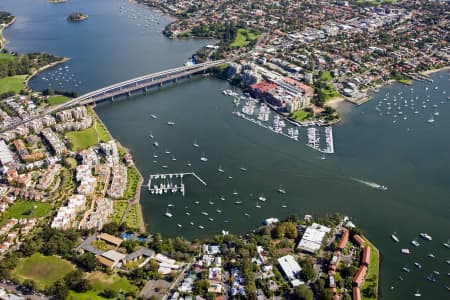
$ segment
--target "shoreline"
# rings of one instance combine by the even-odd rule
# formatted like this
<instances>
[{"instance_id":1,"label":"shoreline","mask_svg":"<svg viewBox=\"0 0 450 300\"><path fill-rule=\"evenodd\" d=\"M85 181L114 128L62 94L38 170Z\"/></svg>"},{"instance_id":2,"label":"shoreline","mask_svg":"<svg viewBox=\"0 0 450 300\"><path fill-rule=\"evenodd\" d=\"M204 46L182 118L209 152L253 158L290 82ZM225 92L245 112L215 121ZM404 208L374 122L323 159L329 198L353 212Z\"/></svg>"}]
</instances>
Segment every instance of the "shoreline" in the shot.
<instances>
[{"instance_id":1,"label":"shoreline","mask_svg":"<svg viewBox=\"0 0 450 300\"><path fill-rule=\"evenodd\" d=\"M1 35L0 42L0 50L3 50L8 43L8 40L4 37L3 32L3 31L12 25L16 21L16 17L14 16L12 20L3 27L0 31L0 37Z\"/></svg>"},{"instance_id":2,"label":"shoreline","mask_svg":"<svg viewBox=\"0 0 450 300\"><path fill-rule=\"evenodd\" d=\"M44 66L34 71L25 78L25 83L24 81L25 87L25 89L29 90L31 92L38 92L29 87L28 84L31 79L40 73L46 70L57 66L66 62L70 60L70 58L64 57L59 61L56 61L47 65Z\"/></svg>"}]
</instances>

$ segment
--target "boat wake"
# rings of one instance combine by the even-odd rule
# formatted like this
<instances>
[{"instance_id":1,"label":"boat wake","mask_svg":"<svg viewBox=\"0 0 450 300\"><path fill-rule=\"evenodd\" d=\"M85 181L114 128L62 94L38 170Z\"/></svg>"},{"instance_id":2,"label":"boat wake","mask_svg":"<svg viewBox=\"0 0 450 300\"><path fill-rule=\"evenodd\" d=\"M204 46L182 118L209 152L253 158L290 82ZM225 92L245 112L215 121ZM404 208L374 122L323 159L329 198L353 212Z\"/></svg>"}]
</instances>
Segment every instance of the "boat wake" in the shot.
<instances>
[{"instance_id":1,"label":"boat wake","mask_svg":"<svg viewBox=\"0 0 450 300\"><path fill-rule=\"evenodd\" d=\"M388 189L387 186L378 184L374 182L367 181L354 178L350 178L354 181L363 184L372 188L377 189L382 191L386 191Z\"/></svg>"}]
</instances>

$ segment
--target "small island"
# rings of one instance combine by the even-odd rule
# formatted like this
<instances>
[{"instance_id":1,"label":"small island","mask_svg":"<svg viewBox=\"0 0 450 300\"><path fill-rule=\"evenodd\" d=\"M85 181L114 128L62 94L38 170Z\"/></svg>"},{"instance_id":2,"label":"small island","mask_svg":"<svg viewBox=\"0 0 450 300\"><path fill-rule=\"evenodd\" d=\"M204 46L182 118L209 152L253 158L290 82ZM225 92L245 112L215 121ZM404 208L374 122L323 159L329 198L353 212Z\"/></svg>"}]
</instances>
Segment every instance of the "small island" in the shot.
<instances>
[{"instance_id":1,"label":"small island","mask_svg":"<svg viewBox=\"0 0 450 300\"><path fill-rule=\"evenodd\" d=\"M88 18L88 15L84 14L80 12L76 12L72 13L66 18L70 21L75 22L82 21Z\"/></svg>"}]
</instances>

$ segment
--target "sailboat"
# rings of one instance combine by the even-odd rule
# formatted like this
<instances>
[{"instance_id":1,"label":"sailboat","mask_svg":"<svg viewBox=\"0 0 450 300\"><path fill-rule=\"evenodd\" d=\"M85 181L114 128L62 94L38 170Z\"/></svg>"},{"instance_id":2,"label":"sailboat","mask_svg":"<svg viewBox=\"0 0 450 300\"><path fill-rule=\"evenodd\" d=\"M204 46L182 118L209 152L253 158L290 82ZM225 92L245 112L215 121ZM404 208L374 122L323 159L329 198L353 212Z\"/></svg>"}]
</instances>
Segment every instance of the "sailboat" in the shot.
<instances>
[{"instance_id":1,"label":"sailboat","mask_svg":"<svg viewBox=\"0 0 450 300\"><path fill-rule=\"evenodd\" d=\"M206 156L205 157L205 153L203 153L202 157L199 159L203 162L207 162L208 160Z\"/></svg>"},{"instance_id":2,"label":"sailboat","mask_svg":"<svg viewBox=\"0 0 450 300\"><path fill-rule=\"evenodd\" d=\"M286 190L284 189L282 185L280 185L277 191L278 192L282 194L286 194Z\"/></svg>"},{"instance_id":3,"label":"sailboat","mask_svg":"<svg viewBox=\"0 0 450 300\"><path fill-rule=\"evenodd\" d=\"M397 236L396 237L396 232L394 232L391 236L391 237L395 242L399 242L399 240Z\"/></svg>"},{"instance_id":4,"label":"sailboat","mask_svg":"<svg viewBox=\"0 0 450 300\"><path fill-rule=\"evenodd\" d=\"M262 208L261 207L259 204L258 199L256 202L256 206L254 207L258 208Z\"/></svg>"},{"instance_id":5,"label":"sailboat","mask_svg":"<svg viewBox=\"0 0 450 300\"><path fill-rule=\"evenodd\" d=\"M429 123L434 123L435 121L435 120L432 114L431 116L430 114L430 118L426 121Z\"/></svg>"},{"instance_id":6,"label":"sailboat","mask_svg":"<svg viewBox=\"0 0 450 300\"><path fill-rule=\"evenodd\" d=\"M149 137L153 139L154 137L152 133L152 131L150 131L149 136Z\"/></svg>"},{"instance_id":7,"label":"sailboat","mask_svg":"<svg viewBox=\"0 0 450 300\"><path fill-rule=\"evenodd\" d=\"M447 248L450 248L450 237L446 243L443 243L443 246Z\"/></svg>"},{"instance_id":8,"label":"sailboat","mask_svg":"<svg viewBox=\"0 0 450 300\"><path fill-rule=\"evenodd\" d=\"M224 171L221 164L220 166L219 164L218 172L223 173L224 173Z\"/></svg>"},{"instance_id":9,"label":"sailboat","mask_svg":"<svg viewBox=\"0 0 450 300\"><path fill-rule=\"evenodd\" d=\"M413 294L415 297L421 297L422 295L419 290L415 290L417 291Z\"/></svg>"},{"instance_id":10,"label":"sailboat","mask_svg":"<svg viewBox=\"0 0 450 300\"><path fill-rule=\"evenodd\" d=\"M193 145L193 146L197 148L199 147L199 145L195 139Z\"/></svg>"},{"instance_id":11,"label":"sailboat","mask_svg":"<svg viewBox=\"0 0 450 300\"><path fill-rule=\"evenodd\" d=\"M165 216L169 218L172 218L173 215L170 213L168 209L166 209L166 211Z\"/></svg>"}]
</instances>

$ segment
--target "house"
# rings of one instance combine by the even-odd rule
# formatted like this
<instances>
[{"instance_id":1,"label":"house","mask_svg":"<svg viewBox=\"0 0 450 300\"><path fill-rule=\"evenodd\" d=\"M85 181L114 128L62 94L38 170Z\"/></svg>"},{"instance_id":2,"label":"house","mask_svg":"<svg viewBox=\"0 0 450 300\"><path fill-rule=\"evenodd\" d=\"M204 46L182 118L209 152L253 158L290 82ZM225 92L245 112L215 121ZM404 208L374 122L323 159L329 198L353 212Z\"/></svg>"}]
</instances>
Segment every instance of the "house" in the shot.
<instances>
[{"instance_id":1,"label":"house","mask_svg":"<svg viewBox=\"0 0 450 300\"><path fill-rule=\"evenodd\" d=\"M123 260L124 264L127 263L138 260L142 258L153 258L155 255L155 251L152 250L144 247L141 247L141 248L127 255Z\"/></svg>"},{"instance_id":2,"label":"house","mask_svg":"<svg viewBox=\"0 0 450 300\"><path fill-rule=\"evenodd\" d=\"M116 247L116 248L120 246L120 245L123 241L122 239L106 233L102 233L97 236L98 241L99 240L101 240L111 245Z\"/></svg>"},{"instance_id":3,"label":"house","mask_svg":"<svg viewBox=\"0 0 450 300\"><path fill-rule=\"evenodd\" d=\"M107 267L112 269L121 265L121 261L127 256L114 250L109 250L97 256L97 258L101 264Z\"/></svg>"}]
</instances>

